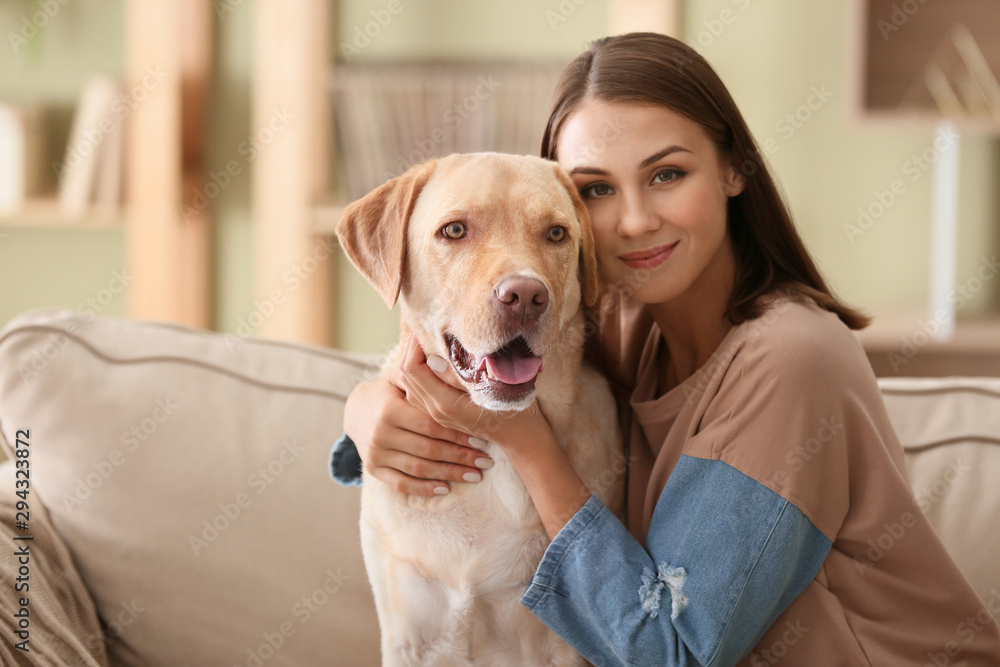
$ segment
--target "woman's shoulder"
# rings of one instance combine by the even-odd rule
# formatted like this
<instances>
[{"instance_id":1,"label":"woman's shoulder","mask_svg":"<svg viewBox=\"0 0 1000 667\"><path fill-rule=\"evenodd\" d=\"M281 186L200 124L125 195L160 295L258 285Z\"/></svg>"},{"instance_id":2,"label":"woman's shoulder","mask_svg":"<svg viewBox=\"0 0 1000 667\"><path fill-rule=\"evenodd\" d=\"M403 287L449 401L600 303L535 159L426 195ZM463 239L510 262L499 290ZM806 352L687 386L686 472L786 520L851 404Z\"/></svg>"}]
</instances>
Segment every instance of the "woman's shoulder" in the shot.
<instances>
[{"instance_id":1,"label":"woman's shoulder","mask_svg":"<svg viewBox=\"0 0 1000 667\"><path fill-rule=\"evenodd\" d=\"M833 312L824 308L809 296L792 290L779 289L759 298L764 310L760 316L740 324L739 338L742 342L740 353L744 362L759 367L766 372L778 367L783 375L805 373L813 376L819 371L830 380L859 374L871 375L871 368L861 344L851 329Z\"/></svg>"}]
</instances>

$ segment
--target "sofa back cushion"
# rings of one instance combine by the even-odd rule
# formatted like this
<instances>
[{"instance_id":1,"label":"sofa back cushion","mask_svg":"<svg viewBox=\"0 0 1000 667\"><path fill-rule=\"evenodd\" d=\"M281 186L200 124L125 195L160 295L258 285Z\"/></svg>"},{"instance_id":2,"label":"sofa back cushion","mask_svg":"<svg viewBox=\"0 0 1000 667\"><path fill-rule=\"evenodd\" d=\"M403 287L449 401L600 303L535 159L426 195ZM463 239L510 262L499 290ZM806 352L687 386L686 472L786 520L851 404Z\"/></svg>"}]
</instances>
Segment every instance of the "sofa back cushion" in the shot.
<instances>
[{"instance_id":1,"label":"sofa back cushion","mask_svg":"<svg viewBox=\"0 0 1000 667\"><path fill-rule=\"evenodd\" d=\"M920 506L960 568L983 600L994 609L1000 607L1000 500L1000 378L882 378L879 383L891 420L903 446L910 481Z\"/></svg>"},{"instance_id":2,"label":"sofa back cushion","mask_svg":"<svg viewBox=\"0 0 1000 667\"><path fill-rule=\"evenodd\" d=\"M31 429L32 491L47 507L108 628L105 639L111 664L145 666L379 664L378 627L358 541L359 489L343 489L329 479L327 460L331 445L341 432L344 399L355 383L373 372L364 360L327 349L218 335L167 324L99 319L68 311L32 312L8 324L0 335L0 426L9 443L18 429Z\"/></svg>"}]
</instances>

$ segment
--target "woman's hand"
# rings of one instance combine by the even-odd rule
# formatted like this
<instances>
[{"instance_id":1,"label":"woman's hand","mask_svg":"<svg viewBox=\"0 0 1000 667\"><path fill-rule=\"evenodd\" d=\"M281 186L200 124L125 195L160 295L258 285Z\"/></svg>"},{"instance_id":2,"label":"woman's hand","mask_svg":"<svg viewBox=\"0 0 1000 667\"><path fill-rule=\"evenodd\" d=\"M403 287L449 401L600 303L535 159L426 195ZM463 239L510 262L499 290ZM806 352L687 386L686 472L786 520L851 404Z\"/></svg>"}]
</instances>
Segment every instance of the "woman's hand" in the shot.
<instances>
[{"instance_id":1,"label":"woman's hand","mask_svg":"<svg viewBox=\"0 0 1000 667\"><path fill-rule=\"evenodd\" d=\"M524 411L500 413L489 411L474 403L462 383L452 371L447 361L437 356L427 358L415 335L411 333L400 360L399 386L404 390L406 400L443 427L457 432L468 433L483 440L498 443L508 454L520 446L542 439L547 431L551 435L551 429L535 403Z\"/></svg>"},{"instance_id":2,"label":"woman's hand","mask_svg":"<svg viewBox=\"0 0 1000 667\"><path fill-rule=\"evenodd\" d=\"M438 357L427 358L415 337L410 336L400 364L400 383L406 392L406 400L415 405L445 427L472 434L498 444L504 451L526 487L550 539L554 538L566 523L589 499L591 493L573 469L568 458L536 404L519 413L492 413L474 404L466 392L449 384L448 363Z\"/></svg>"},{"instance_id":3,"label":"woman's hand","mask_svg":"<svg viewBox=\"0 0 1000 667\"><path fill-rule=\"evenodd\" d=\"M349 395L345 408L344 429L356 445L367 472L400 493L425 496L448 493L450 489L448 482L478 481L482 478L479 470L492 467L493 461L474 445L485 446L484 442L470 441L470 435L440 425L424 412L409 403L399 386L399 370L393 369L373 381L360 384Z\"/></svg>"}]
</instances>

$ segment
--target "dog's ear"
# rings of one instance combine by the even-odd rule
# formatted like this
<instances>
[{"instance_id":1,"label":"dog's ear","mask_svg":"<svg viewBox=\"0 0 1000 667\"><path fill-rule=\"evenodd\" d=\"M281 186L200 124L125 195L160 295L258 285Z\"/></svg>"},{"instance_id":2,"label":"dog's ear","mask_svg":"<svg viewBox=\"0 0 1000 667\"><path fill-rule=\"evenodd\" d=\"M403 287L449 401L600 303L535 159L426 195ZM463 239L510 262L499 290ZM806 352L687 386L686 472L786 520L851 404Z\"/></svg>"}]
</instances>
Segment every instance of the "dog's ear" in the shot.
<instances>
[{"instance_id":1,"label":"dog's ear","mask_svg":"<svg viewBox=\"0 0 1000 667\"><path fill-rule=\"evenodd\" d=\"M337 225L336 232L342 247L350 260L379 293L390 308L396 303L400 293L404 271L407 225L417 198L434 171L437 162L433 160L410 168L407 172L391 180L347 207Z\"/></svg>"},{"instance_id":2,"label":"dog's ear","mask_svg":"<svg viewBox=\"0 0 1000 667\"><path fill-rule=\"evenodd\" d=\"M585 204L576 188L566 173L557 165L552 165L557 177L567 191L573 203L576 215L580 223L582 233L580 255L580 277L584 300L587 306L593 306L597 301L599 294L599 278L594 239L588 212Z\"/></svg>"}]
</instances>

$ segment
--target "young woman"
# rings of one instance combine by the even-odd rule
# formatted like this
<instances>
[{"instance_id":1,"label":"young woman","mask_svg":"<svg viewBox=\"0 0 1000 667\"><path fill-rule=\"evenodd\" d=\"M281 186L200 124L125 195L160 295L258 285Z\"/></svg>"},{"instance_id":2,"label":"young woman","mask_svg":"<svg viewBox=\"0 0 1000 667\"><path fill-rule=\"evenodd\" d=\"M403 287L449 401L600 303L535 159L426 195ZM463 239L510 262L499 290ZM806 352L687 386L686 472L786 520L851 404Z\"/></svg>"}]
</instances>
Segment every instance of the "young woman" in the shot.
<instances>
[{"instance_id":1,"label":"young woman","mask_svg":"<svg viewBox=\"0 0 1000 667\"><path fill-rule=\"evenodd\" d=\"M552 541L521 602L596 665L889 665L1000 664L1000 634L994 619L945 551L914 500L906 479L901 451L864 352L850 330L865 327L869 319L833 297L806 251L737 107L717 75L699 55L679 41L657 34L631 34L600 40L566 67L543 140L542 156L558 161L575 183L589 210L601 272L609 287L596 314L599 325L589 350L624 393L621 408L629 443L627 526L592 496L580 498L581 484L539 411L525 411L490 434L478 431L480 410L447 382L445 360L427 358L412 340L398 375L359 386L348 400L345 425L369 471L403 493L446 493L450 483L476 483L491 463L474 447L486 438L502 447L524 481ZM334 448L334 477L357 475L349 438Z\"/></svg>"}]
</instances>

